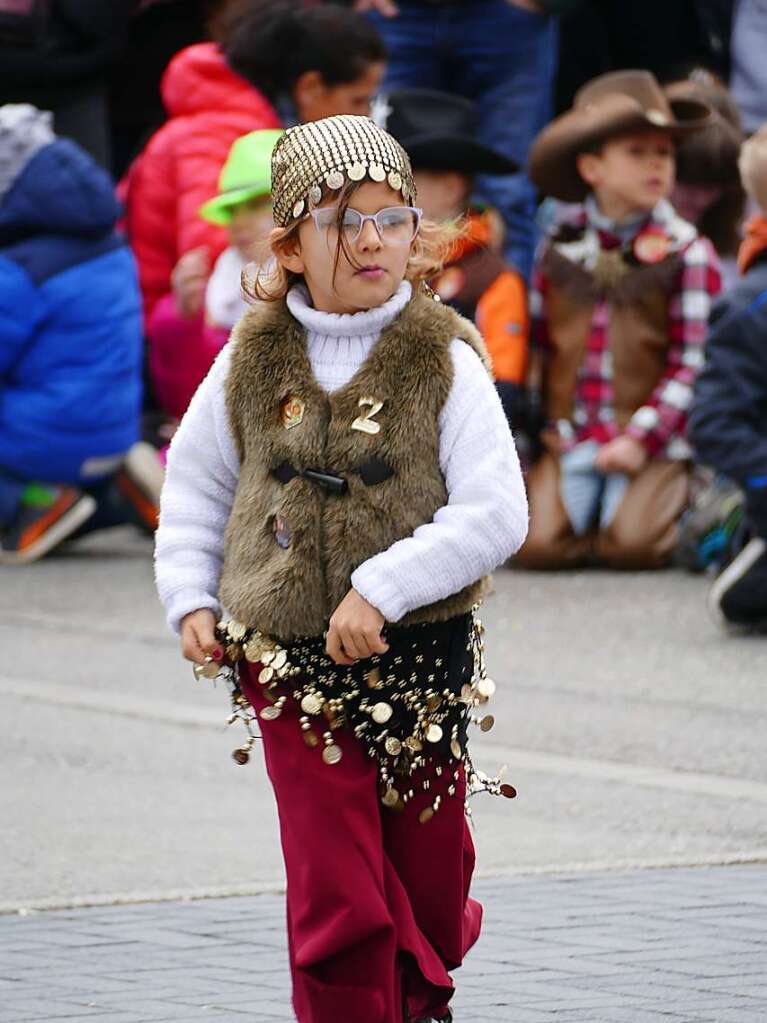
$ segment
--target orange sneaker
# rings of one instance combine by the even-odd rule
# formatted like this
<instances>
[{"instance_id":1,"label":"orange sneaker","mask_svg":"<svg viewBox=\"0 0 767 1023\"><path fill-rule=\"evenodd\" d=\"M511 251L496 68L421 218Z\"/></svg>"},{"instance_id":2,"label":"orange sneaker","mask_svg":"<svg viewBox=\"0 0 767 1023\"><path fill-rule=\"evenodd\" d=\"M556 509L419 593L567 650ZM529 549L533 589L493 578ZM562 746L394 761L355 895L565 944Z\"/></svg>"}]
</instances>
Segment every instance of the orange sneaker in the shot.
<instances>
[{"instance_id":1,"label":"orange sneaker","mask_svg":"<svg viewBox=\"0 0 767 1023\"><path fill-rule=\"evenodd\" d=\"M97 505L93 497L69 486L50 486L39 484L30 484L25 491L20 508L14 521L4 530L0 539L0 563L10 564L31 562L44 556L77 531L95 512Z\"/></svg>"}]
</instances>

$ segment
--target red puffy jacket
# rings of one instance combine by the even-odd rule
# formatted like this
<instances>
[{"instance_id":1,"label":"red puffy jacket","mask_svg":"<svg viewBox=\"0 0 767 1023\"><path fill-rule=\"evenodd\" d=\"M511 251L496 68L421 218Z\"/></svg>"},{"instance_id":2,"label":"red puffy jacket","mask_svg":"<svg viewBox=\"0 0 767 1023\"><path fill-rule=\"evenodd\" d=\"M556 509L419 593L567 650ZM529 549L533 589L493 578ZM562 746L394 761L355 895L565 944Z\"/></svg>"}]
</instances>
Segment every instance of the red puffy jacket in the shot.
<instances>
[{"instance_id":1,"label":"red puffy jacket","mask_svg":"<svg viewBox=\"0 0 767 1023\"><path fill-rule=\"evenodd\" d=\"M233 141L252 130L280 128L278 113L262 94L229 68L215 43L201 43L182 50L171 60L161 82L162 97L170 119L156 132L130 168L120 188L126 204L126 228L137 261L147 319L157 301L170 290L171 273L179 258L191 249L206 246L212 265L228 243L226 231L199 218L199 206L217 193L219 175Z\"/></svg>"}]
</instances>

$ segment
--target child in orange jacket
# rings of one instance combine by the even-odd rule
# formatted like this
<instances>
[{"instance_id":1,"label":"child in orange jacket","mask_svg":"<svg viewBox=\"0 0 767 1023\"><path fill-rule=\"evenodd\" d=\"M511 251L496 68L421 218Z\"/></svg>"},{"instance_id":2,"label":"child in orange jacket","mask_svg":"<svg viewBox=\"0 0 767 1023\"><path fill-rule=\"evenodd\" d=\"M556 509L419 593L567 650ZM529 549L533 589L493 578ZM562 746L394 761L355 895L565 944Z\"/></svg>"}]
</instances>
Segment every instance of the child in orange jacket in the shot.
<instances>
[{"instance_id":1,"label":"child in orange jacket","mask_svg":"<svg viewBox=\"0 0 767 1023\"><path fill-rule=\"evenodd\" d=\"M430 282L434 292L444 301L475 322L485 340L492 363L495 382L510 424L517 427L522 414L528 345L527 290L522 275L506 263L499 250L497 225L500 219L492 208L481 210L470 205L475 174L510 174L516 170L513 161L475 140L475 105L461 97L427 89L403 88L389 93L379 105L379 118L410 154L420 201L426 217L437 222L462 219L466 229L455 242L445 268Z\"/></svg>"}]
</instances>

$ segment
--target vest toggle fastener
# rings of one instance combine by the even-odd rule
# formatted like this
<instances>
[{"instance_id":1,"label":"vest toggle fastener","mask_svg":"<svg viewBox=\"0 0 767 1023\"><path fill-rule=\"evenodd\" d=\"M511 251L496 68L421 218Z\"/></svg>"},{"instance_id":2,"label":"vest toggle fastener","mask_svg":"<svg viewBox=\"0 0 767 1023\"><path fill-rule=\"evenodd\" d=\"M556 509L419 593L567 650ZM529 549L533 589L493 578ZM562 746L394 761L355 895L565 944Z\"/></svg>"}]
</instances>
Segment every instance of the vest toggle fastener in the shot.
<instances>
[{"instance_id":1,"label":"vest toggle fastener","mask_svg":"<svg viewBox=\"0 0 767 1023\"><path fill-rule=\"evenodd\" d=\"M286 461L277 466L272 473L279 482L286 486L293 478L302 477L318 485L332 493L342 494L348 492L348 480L327 470L311 469L298 470L290 463ZM373 458L362 464L357 471L365 486L374 486L386 481L394 475L393 471L383 460Z\"/></svg>"}]
</instances>

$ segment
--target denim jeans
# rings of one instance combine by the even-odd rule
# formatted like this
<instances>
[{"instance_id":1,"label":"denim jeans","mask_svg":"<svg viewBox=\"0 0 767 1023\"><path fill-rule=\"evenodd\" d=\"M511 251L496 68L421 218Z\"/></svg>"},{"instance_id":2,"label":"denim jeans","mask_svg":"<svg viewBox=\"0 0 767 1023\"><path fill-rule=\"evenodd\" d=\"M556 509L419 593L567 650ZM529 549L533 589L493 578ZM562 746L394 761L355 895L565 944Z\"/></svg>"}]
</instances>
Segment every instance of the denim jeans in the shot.
<instances>
[{"instance_id":1,"label":"denim jeans","mask_svg":"<svg viewBox=\"0 0 767 1023\"><path fill-rule=\"evenodd\" d=\"M556 69L557 19L517 8L506 0L475 0L437 6L418 0L399 0L400 15L390 19L374 13L369 15L384 38L390 54L385 89L407 86L429 88L459 94L477 103L478 140L503 152L524 168L530 143L551 116L553 80ZM524 172L505 176L484 175L477 178L478 195L499 210L507 226L506 259L529 278L536 238L535 224L536 192Z\"/></svg>"},{"instance_id":2,"label":"denim jeans","mask_svg":"<svg viewBox=\"0 0 767 1023\"><path fill-rule=\"evenodd\" d=\"M562 500L574 533L578 536L585 534L597 519L601 529L607 528L612 521L629 483L628 476L618 473L604 474L593 466L600 447L595 441L584 441L560 457L560 489Z\"/></svg>"}]
</instances>

